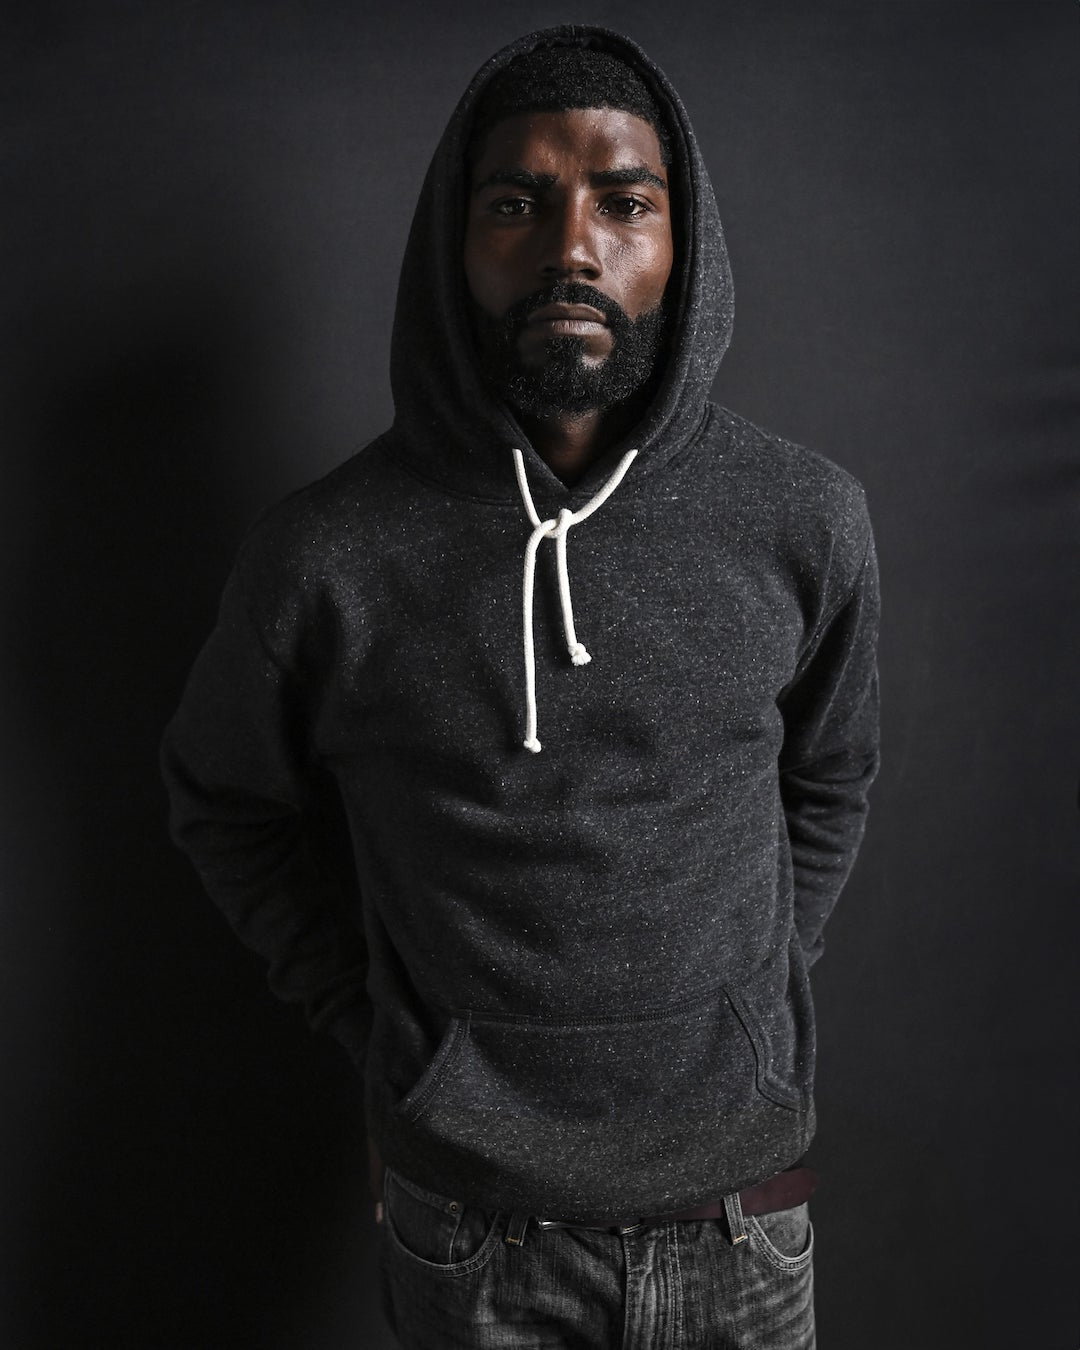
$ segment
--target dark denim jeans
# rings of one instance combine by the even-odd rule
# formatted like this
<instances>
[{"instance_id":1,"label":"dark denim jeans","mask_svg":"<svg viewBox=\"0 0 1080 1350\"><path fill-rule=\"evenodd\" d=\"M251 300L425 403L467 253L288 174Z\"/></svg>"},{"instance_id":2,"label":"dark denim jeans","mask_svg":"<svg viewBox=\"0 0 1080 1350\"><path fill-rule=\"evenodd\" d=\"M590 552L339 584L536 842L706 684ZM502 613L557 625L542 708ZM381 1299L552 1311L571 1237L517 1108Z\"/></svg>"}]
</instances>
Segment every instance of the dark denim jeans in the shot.
<instances>
[{"instance_id":1,"label":"dark denim jeans","mask_svg":"<svg viewBox=\"0 0 1080 1350\"><path fill-rule=\"evenodd\" d=\"M482 1210L427 1191L387 1171L381 1243L381 1275L384 1313L404 1350L671 1350L813 1350L815 1345L812 1266L813 1232L807 1205L744 1220L745 1239L735 1242L727 1220L676 1222L619 1232L566 1228L543 1229L530 1222L519 1247L506 1242L509 1214Z\"/></svg>"}]
</instances>

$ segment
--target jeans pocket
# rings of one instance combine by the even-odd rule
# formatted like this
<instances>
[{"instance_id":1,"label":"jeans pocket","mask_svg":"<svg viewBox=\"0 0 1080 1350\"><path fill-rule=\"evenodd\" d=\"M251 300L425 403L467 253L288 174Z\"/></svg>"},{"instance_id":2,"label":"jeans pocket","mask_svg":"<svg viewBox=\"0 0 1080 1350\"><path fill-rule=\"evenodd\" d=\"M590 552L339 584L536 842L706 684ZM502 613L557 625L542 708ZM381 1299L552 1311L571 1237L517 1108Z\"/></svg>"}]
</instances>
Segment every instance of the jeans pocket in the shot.
<instances>
[{"instance_id":1,"label":"jeans pocket","mask_svg":"<svg viewBox=\"0 0 1080 1350\"><path fill-rule=\"evenodd\" d=\"M813 1252L813 1227L809 1217L808 1202L794 1207L747 1218L746 1225L751 1247L778 1269L793 1272L800 1271L811 1263Z\"/></svg>"},{"instance_id":2,"label":"jeans pocket","mask_svg":"<svg viewBox=\"0 0 1080 1350\"><path fill-rule=\"evenodd\" d=\"M436 1273L467 1274L480 1268L490 1256L498 1240L500 1215L427 1191L388 1168L385 1174L384 1221L389 1242L396 1251Z\"/></svg>"}]
</instances>

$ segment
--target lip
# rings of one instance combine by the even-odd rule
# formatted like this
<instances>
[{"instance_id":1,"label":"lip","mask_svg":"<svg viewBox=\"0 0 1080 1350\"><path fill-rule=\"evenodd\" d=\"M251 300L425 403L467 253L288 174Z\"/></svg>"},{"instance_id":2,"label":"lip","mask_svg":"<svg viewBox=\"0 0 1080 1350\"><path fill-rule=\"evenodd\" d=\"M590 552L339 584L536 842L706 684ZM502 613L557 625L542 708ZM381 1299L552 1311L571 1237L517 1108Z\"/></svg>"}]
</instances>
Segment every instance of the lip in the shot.
<instances>
[{"instance_id":1,"label":"lip","mask_svg":"<svg viewBox=\"0 0 1080 1350\"><path fill-rule=\"evenodd\" d=\"M606 326L607 320L602 312L590 306L558 303L543 306L531 312L528 317L528 324L555 323L564 322L574 324L601 325Z\"/></svg>"}]
</instances>

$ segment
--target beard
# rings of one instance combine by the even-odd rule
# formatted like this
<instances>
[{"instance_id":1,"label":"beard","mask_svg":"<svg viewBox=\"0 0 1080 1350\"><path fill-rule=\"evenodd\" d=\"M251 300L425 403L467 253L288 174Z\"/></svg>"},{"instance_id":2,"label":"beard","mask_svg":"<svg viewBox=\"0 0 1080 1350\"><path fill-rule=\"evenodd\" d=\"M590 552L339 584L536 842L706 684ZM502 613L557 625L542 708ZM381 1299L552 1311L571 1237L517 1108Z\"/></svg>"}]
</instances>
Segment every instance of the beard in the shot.
<instances>
[{"instance_id":1,"label":"beard","mask_svg":"<svg viewBox=\"0 0 1080 1350\"><path fill-rule=\"evenodd\" d=\"M517 412L539 418L604 410L628 399L646 388L657 367L665 333L666 309L664 302L632 321L616 302L586 283L560 281L517 302L498 320L472 306L481 367L502 398ZM538 308L553 303L590 305L603 313L613 339L607 357L595 364L586 363L586 338L562 335L545 339L545 358L539 365L524 361L518 341L531 313Z\"/></svg>"}]
</instances>

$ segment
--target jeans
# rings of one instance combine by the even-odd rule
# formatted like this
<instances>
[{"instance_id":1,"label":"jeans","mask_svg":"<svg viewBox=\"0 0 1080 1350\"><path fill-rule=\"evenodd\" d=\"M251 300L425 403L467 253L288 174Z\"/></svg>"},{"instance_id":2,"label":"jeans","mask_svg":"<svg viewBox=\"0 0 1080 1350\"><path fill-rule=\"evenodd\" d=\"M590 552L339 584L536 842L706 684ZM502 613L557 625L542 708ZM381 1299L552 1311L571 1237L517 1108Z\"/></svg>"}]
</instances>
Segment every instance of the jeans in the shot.
<instances>
[{"instance_id":1,"label":"jeans","mask_svg":"<svg viewBox=\"0 0 1080 1350\"><path fill-rule=\"evenodd\" d=\"M736 1209L734 1220L679 1221L622 1231L527 1226L520 1246L506 1242L511 1215L487 1211L427 1191L387 1169L379 1260L384 1313L404 1350L730 1350L814 1350L813 1233L807 1205L743 1220Z\"/></svg>"}]
</instances>

